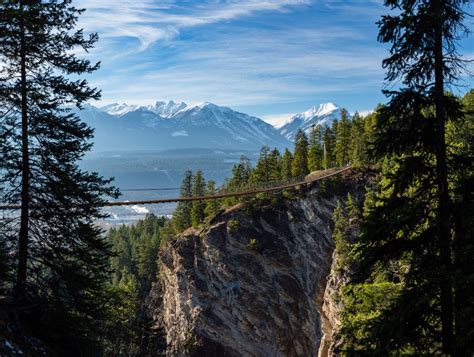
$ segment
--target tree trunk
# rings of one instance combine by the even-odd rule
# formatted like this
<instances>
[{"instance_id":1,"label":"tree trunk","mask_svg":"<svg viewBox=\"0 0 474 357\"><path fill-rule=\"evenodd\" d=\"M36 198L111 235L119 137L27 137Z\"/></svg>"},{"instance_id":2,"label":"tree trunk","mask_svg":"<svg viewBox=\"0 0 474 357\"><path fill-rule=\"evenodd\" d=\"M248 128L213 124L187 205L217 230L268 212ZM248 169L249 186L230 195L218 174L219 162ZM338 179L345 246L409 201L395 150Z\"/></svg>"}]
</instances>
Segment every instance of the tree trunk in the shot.
<instances>
[{"instance_id":1,"label":"tree trunk","mask_svg":"<svg viewBox=\"0 0 474 357\"><path fill-rule=\"evenodd\" d=\"M443 48L443 26L440 0L435 0L435 15L437 19L435 27L435 46L434 50L435 64L435 100L437 125L436 136L436 162L438 193L438 208L441 269L440 281L441 303L442 339L442 347L443 353L450 355L454 355L453 312L453 306L451 240L451 229L450 200L448 188L448 178L446 158L445 126L446 122L446 113L444 99L444 73L443 69L444 65Z\"/></svg>"},{"instance_id":2,"label":"tree trunk","mask_svg":"<svg viewBox=\"0 0 474 357\"><path fill-rule=\"evenodd\" d=\"M29 189L29 153L27 101L26 66L26 51L24 13L23 2L20 0L20 45L21 67L21 111L22 133L22 178L21 201L21 217L19 237L18 260L18 266L16 288L16 301L21 300L24 294L27 272L28 250L29 216L29 206L30 202Z\"/></svg>"}]
</instances>

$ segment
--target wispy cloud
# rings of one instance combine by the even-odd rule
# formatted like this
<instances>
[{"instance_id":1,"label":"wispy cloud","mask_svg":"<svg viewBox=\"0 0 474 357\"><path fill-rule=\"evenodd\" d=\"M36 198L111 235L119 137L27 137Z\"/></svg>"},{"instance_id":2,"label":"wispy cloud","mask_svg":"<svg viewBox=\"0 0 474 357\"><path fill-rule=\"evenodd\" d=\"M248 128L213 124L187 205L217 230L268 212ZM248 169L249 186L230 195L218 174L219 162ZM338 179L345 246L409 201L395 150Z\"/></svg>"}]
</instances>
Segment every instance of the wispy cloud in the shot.
<instances>
[{"instance_id":1,"label":"wispy cloud","mask_svg":"<svg viewBox=\"0 0 474 357\"><path fill-rule=\"evenodd\" d=\"M169 40L178 36L182 28L200 26L233 19L263 11L283 11L290 6L308 4L310 0L265 0L223 1L195 2L198 4L193 6L191 2L184 6L171 1L137 0L133 1L125 0L77 0L76 5L87 9L81 20L80 25L91 31L96 31L106 38L127 37L135 39L139 42L138 50L144 50L157 41L162 40Z\"/></svg>"}]
</instances>

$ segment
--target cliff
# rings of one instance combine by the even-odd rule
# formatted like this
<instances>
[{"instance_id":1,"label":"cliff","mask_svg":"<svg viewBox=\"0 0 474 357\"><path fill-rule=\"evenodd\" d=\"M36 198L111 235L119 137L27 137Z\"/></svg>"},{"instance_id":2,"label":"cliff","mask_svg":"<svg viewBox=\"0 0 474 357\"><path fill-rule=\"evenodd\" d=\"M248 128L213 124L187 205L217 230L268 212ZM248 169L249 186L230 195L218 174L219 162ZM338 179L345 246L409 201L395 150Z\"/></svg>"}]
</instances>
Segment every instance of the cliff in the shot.
<instances>
[{"instance_id":1,"label":"cliff","mask_svg":"<svg viewBox=\"0 0 474 357\"><path fill-rule=\"evenodd\" d=\"M348 192L363 195L365 182L349 174L342 178L316 185L299 193L299 197L290 199L279 196L269 200L254 201L233 207L219 214L202 230L189 230L169 242L161 254L160 282L152 291L150 301L156 329L161 331L164 337L163 345L166 355L173 356L317 356L321 346L320 355L328 355L333 325L337 325L337 306L323 300L330 298L331 293L327 288L334 246L331 236L332 214L338 199L344 200ZM332 287L337 287L337 277L333 273L330 280Z\"/></svg>"}]
</instances>

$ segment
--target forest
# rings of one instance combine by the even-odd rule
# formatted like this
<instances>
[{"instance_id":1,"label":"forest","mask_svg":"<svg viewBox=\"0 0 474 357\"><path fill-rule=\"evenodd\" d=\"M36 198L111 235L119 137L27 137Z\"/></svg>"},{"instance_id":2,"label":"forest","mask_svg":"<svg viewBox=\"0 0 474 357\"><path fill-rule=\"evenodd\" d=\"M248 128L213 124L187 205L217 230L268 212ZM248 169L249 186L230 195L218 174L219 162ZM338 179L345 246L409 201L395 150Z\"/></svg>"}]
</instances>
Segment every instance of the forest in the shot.
<instances>
[{"instance_id":1,"label":"forest","mask_svg":"<svg viewBox=\"0 0 474 357\"><path fill-rule=\"evenodd\" d=\"M388 99L367 116L354 115L350 120L347 110L329 126L315 126L309 133L297 132L293 152L263 147L254 167L245 155L234 167L223 187L205 179L203 171L186 171L181 188L182 197L197 196L290 180L316 171L349 165L360 172L375 172L375 184L368 186L363 205L358 205L350 195L333 211L333 237L339 269L347 281L337 297L342 303L339 353L349 355L429 355L468 356L474 354L474 245L472 239L474 227L474 90L455 90L468 66L456 47L458 39L469 32L464 22L468 15L464 9L467 0L385 0L385 4L392 13L380 18L378 40L390 46L388 57L382 62L390 88L383 90ZM163 347L152 345L151 317L145 307L148 293L159 284L160 250L185 229L203 227L224 208L250 200L254 206L283 197L296 200L299 194L290 189L278 195L264 194L251 198L180 202L171 220L151 215L134 225L112 228L106 235L95 223L106 216L100 207L120 193L111 180L81 169L78 163L93 146L93 131L71 111L71 105L80 108L102 94L81 77L98 69L100 65L78 55L75 49L90 50L98 40L98 34L86 35L76 24L84 10L75 8L70 1L14 0L0 4L1 69L0 94L0 203L7 205L20 205L22 209L8 209L2 214L0 229L0 336L26 349L31 355L72 356L144 356Z\"/></svg>"}]
</instances>

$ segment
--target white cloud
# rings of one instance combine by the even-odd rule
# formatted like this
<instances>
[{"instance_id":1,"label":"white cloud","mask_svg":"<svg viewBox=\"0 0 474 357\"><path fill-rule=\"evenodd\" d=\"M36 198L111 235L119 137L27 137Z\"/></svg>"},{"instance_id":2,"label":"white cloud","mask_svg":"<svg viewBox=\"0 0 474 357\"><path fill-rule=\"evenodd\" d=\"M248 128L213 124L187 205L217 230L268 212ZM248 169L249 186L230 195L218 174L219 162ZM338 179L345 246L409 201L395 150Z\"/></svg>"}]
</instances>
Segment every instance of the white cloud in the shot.
<instances>
[{"instance_id":1,"label":"white cloud","mask_svg":"<svg viewBox=\"0 0 474 357\"><path fill-rule=\"evenodd\" d=\"M137 50L144 50L157 41L162 40L169 40L178 36L181 28L200 26L233 19L240 17L248 16L256 12L267 11L282 11L289 6L308 4L310 0L246 0L235 2L211 2L198 6L179 6L172 1L164 2L159 2L151 0L138 0L134 1L124 0L76 0L76 6L88 9L81 17L79 24L89 31L97 31L104 38L128 37L137 39L140 43Z\"/></svg>"}]
</instances>

